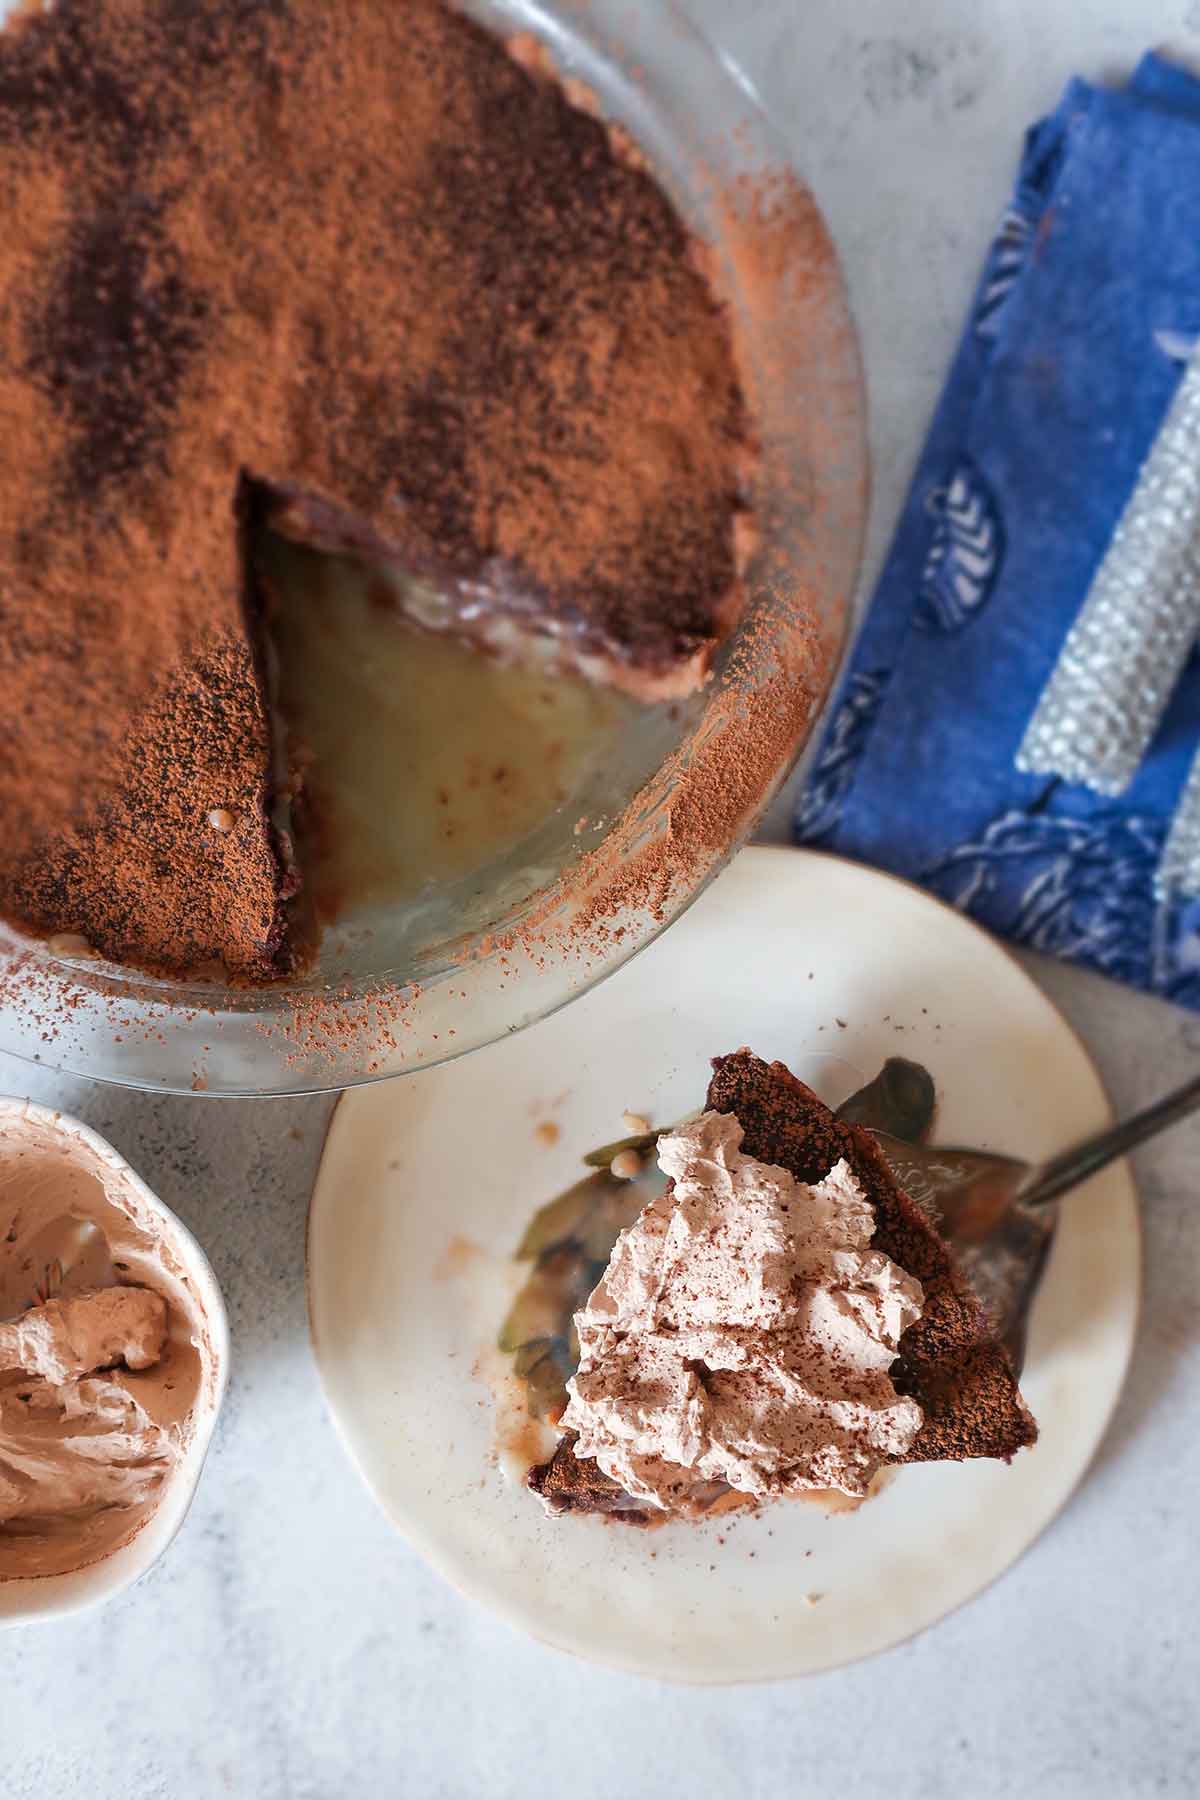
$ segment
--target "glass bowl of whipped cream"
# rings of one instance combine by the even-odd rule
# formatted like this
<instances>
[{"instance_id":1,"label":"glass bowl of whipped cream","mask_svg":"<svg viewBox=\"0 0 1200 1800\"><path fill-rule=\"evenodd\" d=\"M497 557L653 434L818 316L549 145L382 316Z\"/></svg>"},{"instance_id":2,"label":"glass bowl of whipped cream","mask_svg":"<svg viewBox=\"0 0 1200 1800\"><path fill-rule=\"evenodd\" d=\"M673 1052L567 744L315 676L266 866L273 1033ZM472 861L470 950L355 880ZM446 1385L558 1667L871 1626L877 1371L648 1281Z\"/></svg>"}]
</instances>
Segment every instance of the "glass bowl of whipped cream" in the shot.
<instances>
[{"instance_id":1,"label":"glass bowl of whipped cream","mask_svg":"<svg viewBox=\"0 0 1200 1800\"><path fill-rule=\"evenodd\" d=\"M148 1571L177 1535L195 1494L224 1394L229 1360L229 1336L223 1299L208 1260L190 1233L102 1138L79 1121L23 1099L0 1097L0 1465L18 1478L0 1482L0 1626L55 1619L114 1597Z\"/></svg>"}]
</instances>

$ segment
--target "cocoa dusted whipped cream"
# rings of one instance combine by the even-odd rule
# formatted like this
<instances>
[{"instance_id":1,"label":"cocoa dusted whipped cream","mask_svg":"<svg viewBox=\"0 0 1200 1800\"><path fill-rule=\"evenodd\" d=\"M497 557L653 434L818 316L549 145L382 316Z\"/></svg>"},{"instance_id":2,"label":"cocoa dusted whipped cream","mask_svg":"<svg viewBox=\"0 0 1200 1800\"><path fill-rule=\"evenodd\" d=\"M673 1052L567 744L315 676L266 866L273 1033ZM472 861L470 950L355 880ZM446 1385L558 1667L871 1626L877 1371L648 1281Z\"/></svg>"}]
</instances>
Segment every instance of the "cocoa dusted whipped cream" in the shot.
<instances>
[{"instance_id":1,"label":"cocoa dusted whipped cream","mask_svg":"<svg viewBox=\"0 0 1200 1800\"><path fill-rule=\"evenodd\" d=\"M665 1511L681 1510L715 1482L759 1499L830 1489L861 1498L881 1464L906 1454L924 1421L920 1405L896 1393L889 1376L902 1333L922 1315L922 1285L872 1245L874 1212L844 1159L814 1186L741 1153L743 1129L734 1116L709 1112L659 1140L659 1162L673 1183L617 1241L605 1275L575 1320L582 1354L561 1426L577 1435L575 1456L589 1459L637 1501Z\"/></svg>"},{"instance_id":2,"label":"cocoa dusted whipped cream","mask_svg":"<svg viewBox=\"0 0 1200 1800\"><path fill-rule=\"evenodd\" d=\"M0 1580L65 1575L99 1561L128 1542L149 1520L187 1459L199 1419L215 1405L218 1370L205 1312L195 1283L161 1217L89 1146L49 1127L31 1113L6 1117L0 1130Z\"/></svg>"}]
</instances>

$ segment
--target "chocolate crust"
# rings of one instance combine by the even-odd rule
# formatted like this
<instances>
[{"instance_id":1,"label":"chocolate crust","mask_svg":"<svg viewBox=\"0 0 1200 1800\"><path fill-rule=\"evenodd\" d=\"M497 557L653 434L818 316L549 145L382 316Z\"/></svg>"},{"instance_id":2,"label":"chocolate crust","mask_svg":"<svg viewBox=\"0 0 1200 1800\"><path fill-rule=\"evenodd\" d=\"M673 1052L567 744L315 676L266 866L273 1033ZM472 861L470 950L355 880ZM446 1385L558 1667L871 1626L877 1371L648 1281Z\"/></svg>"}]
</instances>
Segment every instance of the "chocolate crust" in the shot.
<instances>
[{"instance_id":1,"label":"chocolate crust","mask_svg":"<svg viewBox=\"0 0 1200 1800\"><path fill-rule=\"evenodd\" d=\"M644 1527L654 1522L648 1509L638 1506L624 1490L599 1469L593 1459L575 1457L575 1433L563 1436L550 1461L529 1471L526 1483L554 1516L570 1513L603 1515L623 1524Z\"/></svg>"},{"instance_id":2,"label":"chocolate crust","mask_svg":"<svg viewBox=\"0 0 1200 1800\"><path fill-rule=\"evenodd\" d=\"M900 1354L890 1373L897 1390L918 1400L926 1419L904 1461L955 1460L978 1457L1008 1458L1037 1439L1037 1428L1022 1399L1008 1356L991 1332L985 1316L942 1239L898 1185L870 1132L842 1122L780 1062L766 1063L745 1049L716 1060L706 1102L709 1109L736 1115L744 1130L744 1153L787 1170L798 1180L815 1184L840 1158L846 1158L876 1213L875 1245L924 1286L923 1316L900 1339Z\"/></svg>"}]
</instances>

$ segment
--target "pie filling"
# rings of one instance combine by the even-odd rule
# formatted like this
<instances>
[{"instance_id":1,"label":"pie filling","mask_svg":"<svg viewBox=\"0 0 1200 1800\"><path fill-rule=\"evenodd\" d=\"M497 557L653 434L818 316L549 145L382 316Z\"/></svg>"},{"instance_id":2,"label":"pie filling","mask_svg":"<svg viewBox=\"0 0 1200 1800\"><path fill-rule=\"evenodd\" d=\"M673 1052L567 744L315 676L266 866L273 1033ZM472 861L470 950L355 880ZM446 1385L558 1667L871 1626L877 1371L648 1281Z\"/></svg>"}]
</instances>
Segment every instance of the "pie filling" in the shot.
<instances>
[{"instance_id":1,"label":"pie filling","mask_svg":"<svg viewBox=\"0 0 1200 1800\"><path fill-rule=\"evenodd\" d=\"M493 558L467 576L431 559L421 565L408 562L396 545L313 497L271 497L262 512L271 530L301 545L335 555L368 557L391 575L387 590L396 613L417 630L450 637L498 660L559 674L574 674L647 703L683 698L708 679L716 652L735 627L745 604L738 568L726 593L716 598L705 629L645 629L628 636L597 619L583 601L544 591L522 570L501 558ZM738 561L749 551L739 546Z\"/></svg>"}]
</instances>

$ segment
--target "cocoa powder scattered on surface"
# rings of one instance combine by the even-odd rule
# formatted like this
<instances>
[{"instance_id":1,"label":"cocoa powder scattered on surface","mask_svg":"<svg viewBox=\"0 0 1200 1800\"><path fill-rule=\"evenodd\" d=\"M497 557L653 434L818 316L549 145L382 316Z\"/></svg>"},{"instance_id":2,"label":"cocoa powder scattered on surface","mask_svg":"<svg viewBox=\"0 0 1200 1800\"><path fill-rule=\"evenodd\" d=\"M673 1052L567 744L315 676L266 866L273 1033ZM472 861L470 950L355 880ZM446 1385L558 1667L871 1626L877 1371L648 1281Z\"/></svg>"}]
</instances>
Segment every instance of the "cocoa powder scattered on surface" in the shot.
<instances>
[{"instance_id":1,"label":"cocoa powder scattered on surface","mask_svg":"<svg viewBox=\"0 0 1200 1800\"><path fill-rule=\"evenodd\" d=\"M320 541L392 554L450 580L482 581L513 606L533 607L584 644L659 672L693 656L728 622L747 435L727 325L663 193L560 89L436 0L63 0L52 12L21 16L0 37L0 186L8 225L0 252L0 809L0 912L35 930L77 932L110 958L172 972L221 961L239 979L268 979L292 966L290 856L273 823L270 731L248 610L246 535L257 518Z\"/></svg>"}]
</instances>

